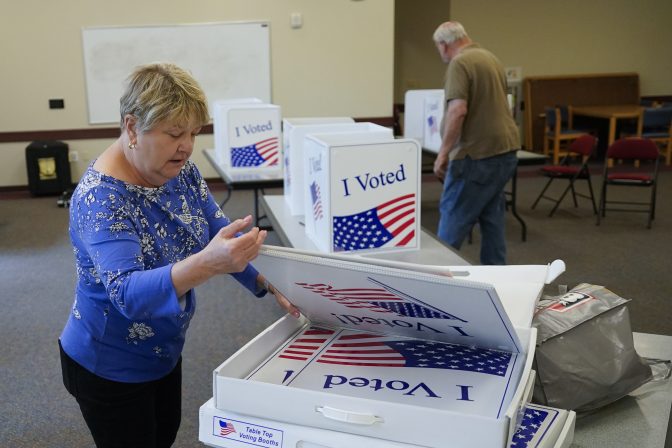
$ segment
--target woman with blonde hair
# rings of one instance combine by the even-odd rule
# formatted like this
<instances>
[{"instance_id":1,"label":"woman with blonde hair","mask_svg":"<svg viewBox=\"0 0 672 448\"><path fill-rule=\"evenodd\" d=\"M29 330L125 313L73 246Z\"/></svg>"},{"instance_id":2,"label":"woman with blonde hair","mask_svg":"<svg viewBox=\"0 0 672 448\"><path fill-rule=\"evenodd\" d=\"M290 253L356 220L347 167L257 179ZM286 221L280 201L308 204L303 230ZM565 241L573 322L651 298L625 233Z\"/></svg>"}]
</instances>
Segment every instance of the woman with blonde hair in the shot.
<instances>
[{"instance_id":1,"label":"woman with blonde hair","mask_svg":"<svg viewBox=\"0 0 672 448\"><path fill-rule=\"evenodd\" d=\"M194 288L215 275L230 273L254 295L260 297L271 291L284 309L298 317L299 312L250 265L267 235L256 227L243 233L252 221L250 216L231 222L216 203L195 164L189 160L194 148L194 138L209 120L205 95L199 85L186 71L172 64L152 64L139 67L131 74L120 102L121 134L86 170L72 196L69 231L76 259L77 281L74 306L59 340L64 384L77 401L97 447L170 447L175 440L181 417L181 355L187 329L196 307Z\"/></svg>"}]
</instances>

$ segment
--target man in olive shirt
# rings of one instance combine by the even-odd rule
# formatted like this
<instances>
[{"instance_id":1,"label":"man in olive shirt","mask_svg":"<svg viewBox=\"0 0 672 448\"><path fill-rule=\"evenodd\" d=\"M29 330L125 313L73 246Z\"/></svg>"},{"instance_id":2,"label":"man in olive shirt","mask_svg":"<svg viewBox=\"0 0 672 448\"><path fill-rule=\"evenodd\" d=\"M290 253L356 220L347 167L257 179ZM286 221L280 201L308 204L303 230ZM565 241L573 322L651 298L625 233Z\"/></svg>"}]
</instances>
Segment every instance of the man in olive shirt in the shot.
<instances>
[{"instance_id":1,"label":"man in olive shirt","mask_svg":"<svg viewBox=\"0 0 672 448\"><path fill-rule=\"evenodd\" d=\"M494 55L471 41L461 24L447 21L438 27L433 37L442 60L448 64L445 85L446 106L441 126L442 142L434 167L434 172L444 183L439 209L440 213L438 237L458 250L475 223L479 223L482 237L480 260L482 264L506 264L506 247L504 231L505 206L504 187L515 171L517 164L516 152L520 147L518 131L511 115L506 97L507 89L503 66Z\"/></svg>"}]
</instances>

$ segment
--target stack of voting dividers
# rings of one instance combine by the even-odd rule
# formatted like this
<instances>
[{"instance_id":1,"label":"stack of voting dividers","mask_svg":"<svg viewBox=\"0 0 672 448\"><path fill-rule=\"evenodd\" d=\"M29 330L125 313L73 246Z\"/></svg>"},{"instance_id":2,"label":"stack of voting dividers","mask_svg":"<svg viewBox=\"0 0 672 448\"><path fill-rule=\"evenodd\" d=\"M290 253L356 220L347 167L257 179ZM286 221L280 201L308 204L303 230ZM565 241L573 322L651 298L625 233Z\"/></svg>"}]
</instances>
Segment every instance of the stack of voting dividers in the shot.
<instances>
[{"instance_id":1,"label":"stack of voting dividers","mask_svg":"<svg viewBox=\"0 0 672 448\"><path fill-rule=\"evenodd\" d=\"M304 172L306 200L304 204L306 234L321 252L357 252L415 250L419 249L421 179L420 166L421 148L414 139L394 139L376 132L339 134L314 134L307 136L304 142L305 163Z\"/></svg>"},{"instance_id":2,"label":"stack of voting dividers","mask_svg":"<svg viewBox=\"0 0 672 448\"><path fill-rule=\"evenodd\" d=\"M224 168L233 172L255 172L259 173L276 172L282 170L282 144L280 124L281 116L281 110L279 106L271 104L266 104L255 98L239 98L241 99L219 100L214 102L214 114L213 123L216 155L219 162Z\"/></svg>"},{"instance_id":3,"label":"stack of voting dividers","mask_svg":"<svg viewBox=\"0 0 672 448\"><path fill-rule=\"evenodd\" d=\"M404 116L404 125L403 132L405 138L412 138L417 140L423 148L436 152L440 149L441 141L440 128L445 107L445 95L443 89L426 89L422 90L408 90L405 95Z\"/></svg>"},{"instance_id":4,"label":"stack of voting dividers","mask_svg":"<svg viewBox=\"0 0 672 448\"><path fill-rule=\"evenodd\" d=\"M208 446L231 448L244 446L344 448L423 447L439 448L526 447L565 448L572 442L575 417L573 412L529 404L534 381L533 362L537 332L531 325L534 308L544 286L564 271L564 262L557 260L547 265L515 266L426 266L390 261L364 259L350 255L316 253L266 246L253 264L303 312L299 320L288 315L278 320L215 369L213 376L213 398L200 408L199 439Z\"/></svg>"},{"instance_id":5,"label":"stack of voting dividers","mask_svg":"<svg viewBox=\"0 0 672 448\"><path fill-rule=\"evenodd\" d=\"M350 117L336 117L332 118L305 118L283 119L284 168L284 195L292 216L304 215L304 201L306 194L306 187L304 175L305 155L304 146L305 138L309 135L317 133L371 133L371 137L379 137L393 140L392 130L372 123L356 123Z\"/></svg>"}]
</instances>

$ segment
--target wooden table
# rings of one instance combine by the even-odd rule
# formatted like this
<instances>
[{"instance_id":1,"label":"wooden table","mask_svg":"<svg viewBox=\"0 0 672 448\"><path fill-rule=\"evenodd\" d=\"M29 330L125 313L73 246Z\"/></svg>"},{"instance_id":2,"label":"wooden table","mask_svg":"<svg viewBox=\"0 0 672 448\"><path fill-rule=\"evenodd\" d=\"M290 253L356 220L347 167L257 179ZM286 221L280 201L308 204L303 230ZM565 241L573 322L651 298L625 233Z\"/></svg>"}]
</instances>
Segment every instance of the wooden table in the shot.
<instances>
[{"instance_id":1,"label":"wooden table","mask_svg":"<svg viewBox=\"0 0 672 448\"><path fill-rule=\"evenodd\" d=\"M592 106L576 106L572 108L573 115L604 119L609 120L609 126L607 146L608 148L616 139L617 120L622 119L627 119L640 118L642 107L635 104L628 104L626 105L614 105Z\"/></svg>"}]
</instances>

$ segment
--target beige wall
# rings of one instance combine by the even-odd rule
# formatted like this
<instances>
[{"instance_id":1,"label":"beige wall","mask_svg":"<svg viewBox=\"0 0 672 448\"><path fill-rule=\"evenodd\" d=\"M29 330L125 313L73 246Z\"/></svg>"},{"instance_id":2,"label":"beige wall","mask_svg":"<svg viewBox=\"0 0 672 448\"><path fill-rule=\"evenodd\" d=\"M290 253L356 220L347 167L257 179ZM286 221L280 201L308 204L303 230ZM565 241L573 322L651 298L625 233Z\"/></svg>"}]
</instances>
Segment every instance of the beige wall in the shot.
<instances>
[{"instance_id":1,"label":"beige wall","mask_svg":"<svg viewBox=\"0 0 672 448\"><path fill-rule=\"evenodd\" d=\"M0 18L0 52L3 56L0 89L6 107L0 108L0 132L52 129L88 128L81 51L81 26L177 23L240 20L271 20L273 97L285 116L333 115L370 116L390 116L392 102L402 102L405 91L411 88L440 88L445 70L430 39L434 28L448 17L463 22L474 39L497 54L506 66L520 66L524 76L637 71L640 75L642 95L672 95L672 59L668 54L672 41L672 3L668 0L561 0L395 0L372 0L194 0L188 3L156 0L106 2L85 0L62 0L55 2L26 0L6 6ZM1 144L0 186L27 185L23 152L27 142ZM69 141L69 145L80 154L80 161L72 164L74 179L78 178L86 164L109 144L111 140ZM289 13L303 12L305 26L297 31L289 28ZM198 151L194 157L206 177L217 176ZM48 98L65 98L66 110L50 110L46 107ZM212 136L201 136L197 142L200 147L212 147Z\"/></svg>"},{"instance_id":2,"label":"beige wall","mask_svg":"<svg viewBox=\"0 0 672 448\"><path fill-rule=\"evenodd\" d=\"M641 95L672 95L672 60L670 48L672 44L672 3L668 0L566 0L562 1L540 0L517 0L501 1L479 0L451 0L451 19L462 22L472 38L495 53L506 66L521 66L524 76L592 73L635 72L640 74Z\"/></svg>"},{"instance_id":3,"label":"beige wall","mask_svg":"<svg viewBox=\"0 0 672 448\"><path fill-rule=\"evenodd\" d=\"M394 103L403 103L406 90L442 88L445 65L440 59L432 38L433 33L438 25L449 18L451 0L396 0L395 15L395 70Z\"/></svg>"},{"instance_id":4,"label":"beige wall","mask_svg":"<svg viewBox=\"0 0 672 448\"><path fill-rule=\"evenodd\" d=\"M0 108L0 132L61 129L80 129L88 127L80 28L90 26L167 24L246 20L267 20L271 22L272 86L273 102L280 105L284 116L347 115L357 117L391 116L393 92L394 2L390 0L194 0L187 2L148 0L119 0L115 1L65 0L53 1L26 0L6 5L0 18L0 52L2 59L0 82L4 107ZM3 162L0 166L0 186L28 185L23 152L28 142L0 144ZM81 161L72 163L73 178L77 180L90 160L98 155L112 140L69 140L70 149L78 152ZM216 177L215 173L198 150L193 157L206 177ZM293 11L303 13L304 26L296 31L290 28L290 15ZM48 98L64 98L66 107L62 110L48 110ZM196 141L199 148L212 147L212 136L202 136Z\"/></svg>"}]
</instances>

